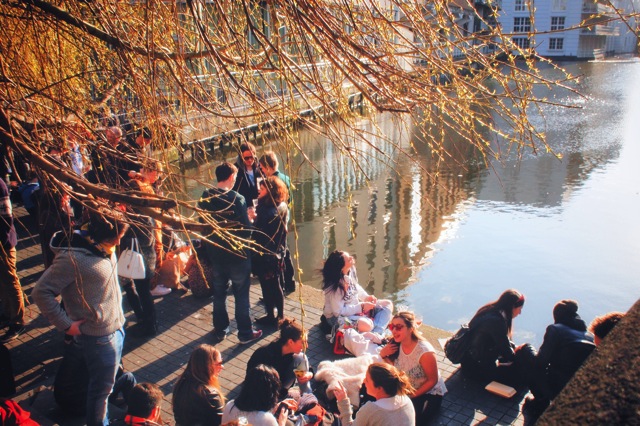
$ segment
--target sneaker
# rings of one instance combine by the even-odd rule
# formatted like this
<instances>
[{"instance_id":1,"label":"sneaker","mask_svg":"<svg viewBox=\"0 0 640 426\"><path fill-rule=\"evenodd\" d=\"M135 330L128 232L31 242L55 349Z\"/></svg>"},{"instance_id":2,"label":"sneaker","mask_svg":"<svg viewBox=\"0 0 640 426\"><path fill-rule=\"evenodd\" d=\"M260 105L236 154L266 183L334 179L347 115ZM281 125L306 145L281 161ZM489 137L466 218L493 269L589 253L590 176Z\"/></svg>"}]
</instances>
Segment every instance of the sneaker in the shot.
<instances>
[{"instance_id":1,"label":"sneaker","mask_svg":"<svg viewBox=\"0 0 640 426\"><path fill-rule=\"evenodd\" d=\"M159 285L150 291L151 295L155 297L164 296L168 294L172 291L170 288L165 287L161 285Z\"/></svg>"},{"instance_id":2,"label":"sneaker","mask_svg":"<svg viewBox=\"0 0 640 426\"><path fill-rule=\"evenodd\" d=\"M6 333L0 339L0 343L6 343L16 339L18 337L25 331L25 325L22 323L15 323L10 325Z\"/></svg>"},{"instance_id":3,"label":"sneaker","mask_svg":"<svg viewBox=\"0 0 640 426\"><path fill-rule=\"evenodd\" d=\"M241 344L246 344L258 339L262 336L263 332L260 330L254 330L253 329L252 336L242 339L244 338L239 338L240 345Z\"/></svg>"},{"instance_id":4,"label":"sneaker","mask_svg":"<svg viewBox=\"0 0 640 426\"><path fill-rule=\"evenodd\" d=\"M277 325L278 321L279 320L275 317L274 317L266 315L265 316L255 319L254 322L255 323L259 325L265 325L272 326Z\"/></svg>"},{"instance_id":5,"label":"sneaker","mask_svg":"<svg viewBox=\"0 0 640 426\"><path fill-rule=\"evenodd\" d=\"M137 338L148 338L153 337L157 335L157 326L158 325L143 321L132 326L127 329L126 333L132 337Z\"/></svg>"},{"instance_id":6,"label":"sneaker","mask_svg":"<svg viewBox=\"0 0 640 426\"><path fill-rule=\"evenodd\" d=\"M226 339L226 337L227 333L225 331L221 331L219 332L214 329L213 332L213 339L215 343L219 343Z\"/></svg>"}]
</instances>

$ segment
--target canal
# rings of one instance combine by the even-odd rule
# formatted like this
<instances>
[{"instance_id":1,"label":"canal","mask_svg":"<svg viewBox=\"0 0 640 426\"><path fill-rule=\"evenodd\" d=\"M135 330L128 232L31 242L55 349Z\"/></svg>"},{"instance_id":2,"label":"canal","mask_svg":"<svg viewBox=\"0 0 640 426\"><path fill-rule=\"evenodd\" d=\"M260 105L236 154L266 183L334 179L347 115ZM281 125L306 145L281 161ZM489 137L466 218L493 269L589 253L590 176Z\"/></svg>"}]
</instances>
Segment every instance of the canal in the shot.
<instances>
[{"instance_id":1,"label":"canal","mask_svg":"<svg viewBox=\"0 0 640 426\"><path fill-rule=\"evenodd\" d=\"M579 302L581 316L588 322L598 315L614 310L627 310L640 296L640 228L638 221L640 198L640 61L634 59L602 62L561 63L571 74L583 76L576 85L584 98L568 91L540 89L537 94L577 108L543 107L543 115L533 115L534 124L546 132L549 144L562 160L543 152L483 165L474 152L452 136L446 146L453 155L445 161L436 161L418 135L417 129L398 126L391 115L375 116L375 125L365 118L358 124L380 151L356 141L347 131L343 137L351 152L361 158L364 173L353 168L338 149L320 136L302 130L298 138L309 158L280 156L295 184L293 216L299 238L290 235L291 251L298 251L303 283L321 289L320 269L327 254L337 248L355 254L360 282L370 292L418 312L427 324L452 331L469 319L480 305L496 298L506 288L516 288L528 297L522 315L514 322L514 341L540 344L546 325L552 322L551 310L556 301L569 297ZM203 182L212 182L213 162L187 170L187 175ZM190 197L199 197L203 185L189 178L185 184ZM407 149L412 145L416 151L409 158L394 148L395 144ZM551 76L555 72L551 67L544 71Z\"/></svg>"}]
</instances>

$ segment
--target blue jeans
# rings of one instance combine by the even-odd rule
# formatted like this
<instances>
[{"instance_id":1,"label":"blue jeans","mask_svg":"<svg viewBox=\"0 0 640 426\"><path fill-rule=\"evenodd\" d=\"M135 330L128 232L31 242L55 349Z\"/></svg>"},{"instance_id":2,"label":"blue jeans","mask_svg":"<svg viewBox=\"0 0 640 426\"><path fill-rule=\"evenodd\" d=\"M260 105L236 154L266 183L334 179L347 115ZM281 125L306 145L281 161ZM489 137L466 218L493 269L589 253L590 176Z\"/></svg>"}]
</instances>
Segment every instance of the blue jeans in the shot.
<instances>
[{"instance_id":1,"label":"blue jeans","mask_svg":"<svg viewBox=\"0 0 640 426\"><path fill-rule=\"evenodd\" d=\"M212 262L213 311L213 325L216 332L228 332L230 323L226 305L227 291L230 280L235 300L235 314L238 330L238 337L241 339L247 339L252 337L253 331L249 312L250 304L249 298L250 282L251 262L250 258L244 259L238 258L238 260L221 262L217 261Z\"/></svg>"},{"instance_id":2,"label":"blue jeans","mask_svg":"<svg viewBox=\"0 0 640 426\"><path fill-rule=\"evenodd\" d=\"M373 332L384 335L386 329L388 325L392 318L393 314L392 309L385 305L382 306L378 303L373 310L373 321L374 325Z\"/></svg>"},{"instance_id":3,"label":"blue jeans","mask_svg":"<svg viewBox=\"0 0 640 426\"><path fill-rule=\"evenodd\" d=\"M87 405L86 420L88 426L109 425L107 400L112 390L121 358L124 339L124 329L119 329L113 333L100 337L84 335L76 336L77 341L81 348L89 373L89 383L87 393Z\"/></svg>"}]
</instances>

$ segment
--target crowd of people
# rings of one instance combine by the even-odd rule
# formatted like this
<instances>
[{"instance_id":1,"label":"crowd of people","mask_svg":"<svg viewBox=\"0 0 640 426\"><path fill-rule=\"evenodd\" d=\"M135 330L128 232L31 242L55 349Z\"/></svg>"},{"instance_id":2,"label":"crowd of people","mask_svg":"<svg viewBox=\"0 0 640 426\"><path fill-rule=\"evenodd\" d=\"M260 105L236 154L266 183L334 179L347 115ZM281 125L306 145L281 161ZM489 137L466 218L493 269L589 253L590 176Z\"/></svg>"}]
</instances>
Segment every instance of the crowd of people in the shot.
<instances>
[{"instance_id":1,"label":"crowd of people","mask_svg":"<svg viewBox=\"0 0 640 426\"><path fill-rule=\"evenodd\" d=\"M255 350L248 361L242 389L236 398L227 402L219 380L224 367L221 351L206 343L195 348L173 389L172 407L177 426L238 424L271 425L299 424L428 425L437 415L447 392L433 346L419 332L420 321L412 311L395 311L393 302L368 294L358 280L354 256L339 249L329 254L322 267L324 305L322 322L334 340L338 332L350 329L374 348L361 384L364 396L357 404L350 400L345 383L339 381L332 387L336 406L323 405L324 398L314 394L314 373L305 352L308 343L304 328L285 313L284 296L296 288L287 241L291 180L279 170L276 155L268 151L258 160L253 144L241 144L236 164L224 162L215 167L216 184L204 191L198 203L202 222L210 224L213 231L192 245L201 268L190 264L186 269L200 271L198 289L208 286L213 299L213 345L222 342L232 330L226 304L229 287L235 300L235 318L240 345L260 339L264 331L253 326L278 327L280 338ZM46 269L30 294L45 318L62 333L69 348L64 357L78 356L86 367L75 373L74 391L84 390L84 411L87 425L109 425L108 405L120 391L127 404L127 415L117 424L138 425L163 424L159 411L164 393L153 383L137 383L131 374L122 372L121 361L125 334L149 339L158 333L154 301L156 270L176 246L164 244L166 229L134 206L120 205L112 208L76 209L66 193L43 182L42 203L27 204L39 190L36 172L22 186L15 185L31 215L41 216L43 211L57 219L39 231L49 240L42 246ZM525 408L539 413L544 410L623 314L616 313L595 319L589 328L578 314L578 302L563 299L553 307L554 323L548 326L539 350L529 344L515 345L512 340L513 322L524 308L525 296L513 288L504 292L497 300L480 307L469 323L469 343L460 365L463 375L483 383L495 381L521 389L529 388L533 396L525 402ZM149 157L150 131L144 127L134 134L133 143L123 144L121 128L107 127L103 148L91 152L89 169L72 167L88 181L132 190L139 194L158 194L162 165ZM25 298L16 271L16 237L9 186L0 178L0 235L2 242L0 262L3 344L24 332ZM135 245L143 257L145 276L134 279L117 276L118 250ZM259 279L266 315L255 319L250 318L249 288L252 273ZM122 291L136 318L136 325L125 330ZM16 390L9 385L2 396L9 396ZM65 384L66 375L55 382Z\"/></svg>"}]
</instances>

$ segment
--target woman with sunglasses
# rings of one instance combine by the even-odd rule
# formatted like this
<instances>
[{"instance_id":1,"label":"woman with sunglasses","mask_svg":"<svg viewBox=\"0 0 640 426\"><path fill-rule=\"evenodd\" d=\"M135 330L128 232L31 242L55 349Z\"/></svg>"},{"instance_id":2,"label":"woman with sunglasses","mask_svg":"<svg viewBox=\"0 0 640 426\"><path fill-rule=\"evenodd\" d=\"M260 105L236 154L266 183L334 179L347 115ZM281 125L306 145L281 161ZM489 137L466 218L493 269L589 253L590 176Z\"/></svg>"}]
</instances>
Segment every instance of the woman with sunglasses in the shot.
<instances>
[{"instance_id":1,"label":"woman with sunglasses","mask_svg":"<svg viewBox=\"0 0 640 426\"><path fill-rule=\"evenodd\" d=\"M258 179L261 175L259 169L256 159L256 147L252 144L248 142L241 144L239 149L240 153L235 164L238 170L236 180L232 189L244 196L248 206L252 206L254 200L258 198Z\"/></svg>"},{"instance_id":2,"label":"woman with sunglasses","mask_svg":"<svg viewBox=\"0 0 640 426\"><path fill-rule=\"evenodd\" d=\"M374 363L368 367L364 381L367 394L375 399L366 403L358 410L356 417L352 421L352 407L343 384L339 382L337 387L334 391L341 417L341 424L345 426L356 425L362 426L373 425L381 425L412 426L416 424L415 419L415 412L412 402L408 396L415 391L405 373L388 364L380 363Z\"/></svg>"},{"instance_id":3,"label":"woman with sunglasses","mask_svg":"<svg viewBox=\"0 0 640 426\"><path fill-rule=\"evenodd\" d=\"M498 299L483 306L478 310L469 323L470 333L471 333L469 347L461 362L462 372L466 376L484 383L495 381L511 386L518 387L526 385L529 380L527 374L534 362L535 350L531 345L525 344L518 347L511 341L512 333L512 321L521 313L525 300L525 296L513 288L502 293Z\"/></svg>"},{"instance_id":4,"label":"woman with sunglasses","mask_svg":"<svg viewBox=\"0 0 640 426\"><path fill-rule=\"evenodd\" d=\"M347 320L355 324L362 315L372 318L374 323L373 332L381 337L391 318L394 306L390 300L379 300L374 296L367 293L358 282L354 257L346 252L336 250L329 255L322 268L323 282L323 291L325 298L323 313L330 326L340 325Z\"/></svg>"},{"instance_id":5,"label":"woman with sunglasses","mask_svg":"<svg viewBox=\"0 0 640 426\"><path fill-rule=\"evenodd\" d=\"M223 393L219 384L218 377L223 368L221 353L211 345L201 343L192 353L184 371L174 386L172 406L177 426L200 425L217 426L221 423L225 400Z\"/></svg>"},{"instance_id":6,"label":"woman with sunglasses","mask_svg":"<svg viewBox=\"0 0 640 426\"><path fill-rule=\"evenodd\" d=\"M435 350L431 344L423 338L417 328L416 316L411 312L406 311L395 314L389 326L393 339L381 350L380 355L384 361L395 366L399 370L406 373L414 390L409 396L414 406L416 417L416 425L428 424L437 414L441 406L443 397L447 390L438 368Z\"/></svg>"}]
</instances>

